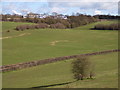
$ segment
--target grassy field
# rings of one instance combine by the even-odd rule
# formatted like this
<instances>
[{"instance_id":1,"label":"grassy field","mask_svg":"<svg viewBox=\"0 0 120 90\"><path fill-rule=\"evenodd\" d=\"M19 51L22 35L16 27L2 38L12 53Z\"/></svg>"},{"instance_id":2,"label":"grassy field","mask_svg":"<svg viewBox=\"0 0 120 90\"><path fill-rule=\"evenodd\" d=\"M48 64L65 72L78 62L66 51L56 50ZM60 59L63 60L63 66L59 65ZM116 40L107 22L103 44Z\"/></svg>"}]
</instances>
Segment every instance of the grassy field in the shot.
<instances>
[{"instance_id":1,"label":"grassy field","mask_svg":"<svg viewBox=\"0 0 120 90\"><path fill-rule=\"evenodd\" d=\"M31 23L23 23L7 22L3 22L3 29L1 33L3 34L2 40L3 48L2 46L3 52L3 65L19 63L29 61L38 60L47 58L63 56L76 54L80 54L93 52L105 50L116 49L118 48L118 31L111 31L107 30L103 31L95 30L89 30L99 23L108 24L116 22L117 21L104 21L102 22L98 22L72 29L39 29L20 31L15 31L14 29L17 25L26 24L33 24ZM72 60L61 61L53 63L29 68L16 71L9 72L3 73L3 88L27 88L36 87L41 88L39 87L58 88L114 88L118 87L118 53L112 53L103 55L92 56L88 58L95 64L95 79L92 80L76 81L73 79L73 75L71 72L71 64ZM10 32L6 31L10 30Z\"/></svg>"},{"instance_id":2,"label":"grassy field","mask_svg":"<svg viewBox=\"0 0 120 90\"><path fill-rule=\"evenodd\" d=\"M71 62L74 60L61 61L49 64L43 65L38 66L30 68L20 70L11 72L3 73L3 88L29 88L34 87L41 88L39 87L57 88L117 88L118 86L118 53L109 53L111 54L98 55L89 57L89 58L95 66L95 78L92 80L88 79L88 80L79 81L75 81L73 78L73 75L71 71Z\"/></svg>"},{"instance_id":3,"label":"grassy field","mask_svg":"<svg viewBox=\"0 0 120 90\"><path fill-rule=\"evenodd\" d=\"M116 31L107 31L109 30L104 31L94 30L90 30L90 28L93 28L95 24L102 23L103 23L107 24L112 23L117 21L105 21L101 22L98 22L72 29L61 29L63 30L57 29L39 29L20 31L15 31L14 29L17 25L26 24L33 24L31 23L25 23L7 22L3 22L3 32L2 30L3 36L3 40L2 38L3 45L2 50L3 48L3 65L20 63L23 62L37 60L49 58L54 57L64 56L68 55L79 54L87 53L99 51L113 49L117 49L118 47L118 32ZM5 32L8 30L10 30L10 32Z\"/></svg>"}]
</instances>

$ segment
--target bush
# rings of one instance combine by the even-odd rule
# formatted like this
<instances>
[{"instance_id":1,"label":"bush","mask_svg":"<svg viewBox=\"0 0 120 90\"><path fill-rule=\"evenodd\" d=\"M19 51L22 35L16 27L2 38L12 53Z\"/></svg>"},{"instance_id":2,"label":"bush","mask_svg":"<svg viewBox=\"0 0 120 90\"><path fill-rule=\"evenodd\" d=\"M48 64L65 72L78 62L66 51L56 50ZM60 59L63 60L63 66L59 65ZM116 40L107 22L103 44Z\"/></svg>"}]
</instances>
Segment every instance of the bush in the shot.
<instances>
[{"instance_id":1,"label":"bush","mask_svg":"<svg viewBox=\"0 0 120 90\"><path fill-rule=\"evenodd\" d=\"M27 25L22 25L18 26L15 28L17 31L22 30L22 31L26 29Z\"/></svg>"},{"instance_id":2,"label":"bush","mask_svg":"<svg viewBox=\"0 0 120 90\"><path fill-rule=\"evenodd\" d=\"M89 59L84 56L80 56L82 57L78 57L75 61L72 62L72 71L74 75L74 79L79 80L83 80L85 78L89 78L87 77L92 78L94 74L93 72L93 68L91 62L88 60Z\"/></svg>"},{"instance_id":3,"label":"bush","mask_svg":"<svg viewBox=\"0 0 120 90\"><path fill-rule=\"evenodd\" d=\"M41 24L35 25L36 30L37 29L42 28L48 28L48 24L44 23L39 23Z\"/></svg>"},{"instance_id":4,"label":"bush","mask_svg":"<svg viewBox=\"0 0 120 90\"><path fill-rule=\"evenodd\" d=\"M65 25L64 25L61 23L57 23L55 24L51 24L50 27L51 28L64 29L66 28Z\"/></svg>"}]
</instances>

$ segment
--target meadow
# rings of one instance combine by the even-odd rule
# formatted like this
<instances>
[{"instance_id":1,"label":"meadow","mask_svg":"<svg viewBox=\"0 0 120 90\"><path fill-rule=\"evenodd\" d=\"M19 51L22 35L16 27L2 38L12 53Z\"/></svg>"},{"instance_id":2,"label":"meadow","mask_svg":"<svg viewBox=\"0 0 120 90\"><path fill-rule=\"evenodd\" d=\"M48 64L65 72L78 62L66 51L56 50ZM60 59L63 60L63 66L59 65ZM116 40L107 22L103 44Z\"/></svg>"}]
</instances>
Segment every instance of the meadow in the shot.
<instances>
[{"instance_id":1,"label":"meadow","mask_svg":"<svg viewBox=\"0 0 120 90\"><path fill-rule=\"evenodd\" d=\"M24 62L49 58L70 55L87 53L107 50L116 49L118 48L118 31L100 30L91 30L94 26L95 25L100 23L107 24L113 23L117 21L101 21L103 22L98 22L79 27L72 29L34 29L22 31L17 31L13 29L18 25L25 24L31 24L33 23L7 22L3 22L2 25L3 27L2 31L2 35L3 35L1 39L2 41L2 49L3 65L14 64ZM118 53L111 53L109 54L105 54L101 55L91 56L89 58L95 65L95 78L92 80L75 81L73 78L73 75L71 71L71 63L73 60L60 61L58 62L47 64L15 71L14 71L3 73L3 88L30 88L34 87L39 88L43 87L54 88L117 88L118 86ZM11 32L6 32L9 30Z\"/></svg>"},{"instance_id":2,"label":"meadow","mask_svg":"<svg viewBox=\"0 0 120 90\"><path fill-rule=\"evenodd\" d=\"M17 31L13 29L18 25L25 24L33 24L31 23L25 23L7 22L3 22L3 37L2 41L3 47L2 46L3 52L3 65L14 64L29 61L37 60L55 57L70 55L76 54L80 54L93 52L100 51L104 50L117 49L118 45L118 32L116 31L107 31L109 30L104 31L94 30L90 30L90 28L94 27L95 24L102 23L110 23L114 21L103 21L105 22L100 22L89 24L91 25L82 26L78 28L74 29L35 29L33 30ZM8 29L11 32L7 32Z\"/></svg>"},{"instance_id":3,"label":"meadow","mask_svg":"<svg viewBox=\"0 0 120 90\"><path fill-rule=\"evenodd\" d=\"M95 76L93 80L90 79L81 81L75 81L75 79L73 79L73 75L71 71L72 67L71 62L74 60L71 60L61 61L49 64L43 65L38 66L29 68L16 71L3 73L3 88L30 88L34 87L39 88L43 87L54 88L117 88L118 86L118 53L109 53L111 54L100 55L89 57L89 58L95 65Z\"/></svg>"}]
</instances>

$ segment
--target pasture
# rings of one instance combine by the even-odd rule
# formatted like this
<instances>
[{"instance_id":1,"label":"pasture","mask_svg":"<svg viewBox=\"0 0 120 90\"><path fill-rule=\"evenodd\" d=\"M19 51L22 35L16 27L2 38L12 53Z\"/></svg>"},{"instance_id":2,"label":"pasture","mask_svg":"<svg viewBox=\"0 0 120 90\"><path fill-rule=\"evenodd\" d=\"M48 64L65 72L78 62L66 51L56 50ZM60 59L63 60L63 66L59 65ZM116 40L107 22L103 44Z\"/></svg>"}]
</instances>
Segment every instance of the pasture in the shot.
<instances>
[{"instance_id":1,"label":"pasture","mask_svg":"<svg viewBox=\"0 0 120 90\"><path fill-rule=\"evenodd\" d=\"M44 59L49 58L79 54L89 53L94 52L107 50L116 49L118 48L118 31L100 30L91 30L94 26L95 25L99 23L108 24L116 22L117 21L101 21L103 22L98 22L79 27L72 29L34 29L22 31L17 31L13 29L18 25L25 24L31 24L33 23L2 22L2 38L0 38L1 41L2 39L2 49L3 65L15 64L18 63L31 61ZM54 88L117 88L118 86L118 53L114 52L114 53L105 54L101 55L91 56L89 58L95 65L95 79L91 80L76 81L73 79L73 75L71 71L71 66L72 58L71 60L61 61L43 65L38 66L24 69L16 71L14 71L3 73L3 88L30 88L34 87L39 88L43 87ZM9 30L11 32L6 32Z\"/></svg>"},{"instance_id":2,"label":"pasture","mask_svg":"<svg viewBox=\"0 0 120 90\"><path fill-rule=\"evenodd\" d=\"M7 22L3 22L3 37L2 41L3 47L2 46L3 52L3 65L14 64L22 62L37 60L55 57L70 55L76 54L80 54L93 52L112 49L117 49L118 45L118 32L116 31L107 31L109 30L104 31L94 30L90 30L90 28L94 27L95 23L77 28L75 29L39 29L20 31L15 31L14 28L18 25L25 24L27 23L21 23ZM99 22L102 23L110 23L114 21L105 21L103 22ZM8 30L10 30L10 32L5 32Z\"/></svg>"},{"instance_id":3,"label":"pasture","mask_svg":"<svg viewBox=\"0 0 120 90\"><path fill-rule=\"evenodd\" d=\"M49 64L43 65L38 66L29 68L16 71L3 73L3 88L30 88L34 87L39 88L43 87L54 88L117 88L118 86L118 53L109 53L111 54L100 55L89 57L89 58L95 65L95 79L91 80L75 81L73 78L73 74L71 72L71 64L72 60L61 61Z\"/></svg>"}]
</instances>

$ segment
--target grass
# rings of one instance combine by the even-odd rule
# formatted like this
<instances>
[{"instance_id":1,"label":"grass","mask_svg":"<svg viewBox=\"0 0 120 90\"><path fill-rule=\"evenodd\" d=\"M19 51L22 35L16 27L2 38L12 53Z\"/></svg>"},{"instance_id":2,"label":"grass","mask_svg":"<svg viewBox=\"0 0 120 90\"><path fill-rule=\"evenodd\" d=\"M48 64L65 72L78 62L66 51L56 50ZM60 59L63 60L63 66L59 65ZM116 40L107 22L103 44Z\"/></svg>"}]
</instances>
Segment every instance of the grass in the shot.
<instances>
[{"instance_id":1,"label":"grass","mask_svg":"<svg viewBox=\"0 0 120 90\"><path fill-rule=\"evenodd\" d=\"M23 23L7 22L3 22L3 29L2 34L3 32L3 38L6 37L13 37L11 38L4 39L2 40L3 44L3 48L2 46L3 52L3 65L12 64L14 64L28 61L37 60L55 57L70 55L76 54L80 54L93 52L112 49L117 49L118 47L118 32L116 31L107 31L109 30L104 31L94 30L89 30L96 24L100 22L90 24L85 26L82 26L78 28L72 29L65 29L67 30L61 29L63 30L57 29L39 29L20 31L15 31L14 29L17 25L26 24L33 24L31 23ZM111 23L114 21L104 21L100 23ZM51 43L53 43L56 42L55 45L51 45ZM22 36L20 36L20 35L22 34L26 34ZM7 32L5 31L10 30L10 32Z\"/></svg>"},{"instance_id":2,"label":"grass","mask_svg":"<svg viewBox=\"0 0 120 90\"><path fill-rule=\"evenodd\" d=\"M2 49L3 49L2 54L3 52L2 58L3 56L3 65L19 63L29 61L37 60L54 57L69 55L87 53L99 51L113 49L117 49L118 47L118 31L110 31L106 30L101 31L97 30L89 30L95 25L99 23L109 24L110 23L117 22L115 21L102 21L104 22L99 22L90 24L85 26L78 27L73 29L61 29L63 30L57 29L39 29L20 31L19 32L14 30L14 29L17 25L26 24L33 24L31 23L23 23L7 22L3 22L3 31L2 29L3 37L4 39L2 40L3 44ZM76 81L73 79L73 75L71 72L71 68L72 70L71 64L72 60L61 61L49 64L28 68L16 71L9 72L3 73L3 88L29 88L34 87L38 88L42 87L55 88L117 88L118 86L118 54L117 52L115 53L106 54L102 55L98 55L89 57L89 58L95 65L95 79L91 80ZM10 30L10 33L5 31ZM5 38L6 37L11 37L9 38Z\"/></svg>"},{"instance_id":3,"label":"grass","mask_svg":"<svg viewBox=\"0 0 120 90\"><path fill-rule=\"evenodd\" d=\"M95 65L95 79L91 80L90 79L81 81L76 81L73 79L73 75L71 72L72 67L71 66L71 62L74 60L61 61L49 64L43 65L38 66L30 68L20 70L11 72L3 73L3 88L28 88L35 87L40 88L40 86L44 87L53 88L117 88L118 86L118 53L109 53L111 54L98 55L89 57L89 58Z\"/></svg>"}]
</instances>

